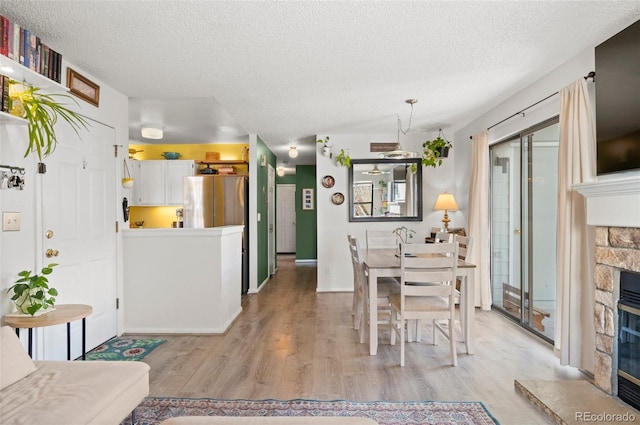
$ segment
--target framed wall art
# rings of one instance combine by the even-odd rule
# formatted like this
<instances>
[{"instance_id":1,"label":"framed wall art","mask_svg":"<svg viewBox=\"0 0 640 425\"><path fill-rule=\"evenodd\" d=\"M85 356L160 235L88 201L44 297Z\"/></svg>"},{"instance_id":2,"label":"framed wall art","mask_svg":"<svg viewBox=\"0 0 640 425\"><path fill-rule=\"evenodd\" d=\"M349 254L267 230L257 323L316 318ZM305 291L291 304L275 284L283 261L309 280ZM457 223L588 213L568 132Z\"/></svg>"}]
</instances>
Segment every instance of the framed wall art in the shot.
<instances>
[{"instance_id":1,"label":"framed wall art","mask_svg":"<svg viewBox=\"0 0 640 425\"><path fill-rule=\"evenodd\" d=\"M67 86L72 94L92 104L97 107L99 106L100 86L85 77L81 75L71 68L67 68Z\"/></svg>"},{"instance_id":2,"label":"framed wall art","mask_svg":"<svg viewBox=\"0 0 640 425\"><path fill-rule=\"evenodd\" d=\"M305 210L314 210L314 189L312 188L303 188L302 191L302 209Z\"/></svg>"}]
</instances>

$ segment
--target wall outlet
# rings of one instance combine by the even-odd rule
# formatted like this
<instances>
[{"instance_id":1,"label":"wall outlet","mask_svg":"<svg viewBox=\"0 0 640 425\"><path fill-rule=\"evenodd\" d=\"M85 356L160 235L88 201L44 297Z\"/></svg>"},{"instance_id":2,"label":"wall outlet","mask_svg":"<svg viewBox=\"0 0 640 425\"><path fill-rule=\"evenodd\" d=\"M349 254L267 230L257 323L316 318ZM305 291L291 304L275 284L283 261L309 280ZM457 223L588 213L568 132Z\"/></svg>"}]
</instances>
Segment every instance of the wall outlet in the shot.
<instances>
[{"instance_id":1,"label":"wall outlet","mask_svg":"<svg viewBox=\"0 0 640 425\"><path fill-rule=\"evenodd\" d=\"M20 231L21 213L19 212L3 212L3 231Z\"/></svg>"}]
</instances>

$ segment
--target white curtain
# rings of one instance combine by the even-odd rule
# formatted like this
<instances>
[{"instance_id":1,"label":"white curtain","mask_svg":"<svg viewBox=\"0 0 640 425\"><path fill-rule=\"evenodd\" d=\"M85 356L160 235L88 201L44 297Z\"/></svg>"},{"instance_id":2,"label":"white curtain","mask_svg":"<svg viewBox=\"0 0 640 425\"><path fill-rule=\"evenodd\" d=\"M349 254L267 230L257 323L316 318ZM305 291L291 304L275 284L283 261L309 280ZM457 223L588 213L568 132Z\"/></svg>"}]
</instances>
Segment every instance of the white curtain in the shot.
<instances>
[{"instance_id":1,"label":"white curtain","mask_svg":"<svg viewBox=\"0 0 640 425\"><path fill-rule=\"evenodd\" d=\"M473 136L471 180L469 191L469 206L468 219L469 235L473 241L472 251L468 256L468 261L476 265L475 277L476 287L476 305L487 311L491 308L490 256L489 187L489 158L488 131L485 130Z\"/></svg>"},{"instance_id":2,"label":"white curtain","mask_svg":"<svg viewBox=\"0 0 640 425\"><path fill-rule=\"evenodd\" d=\"M583 196L571 189L573 184L592 181L595 173L595 127L586 82L582 78L560 90L560 127L558 182L556 282L556 308L555 345L561 364L577 367L589 371L593 371L593 355L595 347L594 314L594 293L593 276L595 243L594 229L586 225L586 201Z\"/></svg>"}]
</instances>

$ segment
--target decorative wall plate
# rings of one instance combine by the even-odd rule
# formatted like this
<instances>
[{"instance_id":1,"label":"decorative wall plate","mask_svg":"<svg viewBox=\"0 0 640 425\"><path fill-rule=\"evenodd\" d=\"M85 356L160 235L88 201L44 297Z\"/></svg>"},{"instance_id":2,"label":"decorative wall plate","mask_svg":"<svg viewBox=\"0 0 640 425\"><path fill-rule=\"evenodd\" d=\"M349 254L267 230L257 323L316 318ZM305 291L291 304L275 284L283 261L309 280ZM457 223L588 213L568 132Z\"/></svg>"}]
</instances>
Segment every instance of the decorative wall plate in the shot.
<instances>
[{"instance_id":1,"label":"decorative wall plate","mask_svg":"<svg viewBox=\"0 0 640 425\"><path fill-rule=\"evenodd\" d=\"M344 196L342 193L338 192L337 192L333 194L331 199L332 199L333 204L337 205L341 205L344 201Z\"/></svg>"},{"instance_id":2,"label":"decorative wall plate","mask_svg":"<svg viewBox=\"0 0 640 425\"><path fill-rule=\"evenodd\" d=\"M326 188L331 188L334 186L335 182L335 180L333 176L327 175L323 177L322 181L322 185Z\"/></svg>"}]
</instances>

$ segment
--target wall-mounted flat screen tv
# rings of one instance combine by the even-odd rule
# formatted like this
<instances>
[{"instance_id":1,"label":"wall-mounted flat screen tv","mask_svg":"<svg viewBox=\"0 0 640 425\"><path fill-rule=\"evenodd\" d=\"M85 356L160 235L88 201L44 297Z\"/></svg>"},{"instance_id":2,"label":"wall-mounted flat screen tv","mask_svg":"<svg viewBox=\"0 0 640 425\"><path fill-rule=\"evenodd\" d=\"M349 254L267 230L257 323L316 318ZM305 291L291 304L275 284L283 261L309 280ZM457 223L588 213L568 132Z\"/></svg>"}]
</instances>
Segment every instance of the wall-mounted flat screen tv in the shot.
<instances>
[{"instance_id":1,"label":"wall-mounted flat screen tv","mask_svg":"<svg viewBox=\"0 0 640 425\"><path fill-rule=\"evenodd\" d=\"M629 170L640 169L640 20L599 45L595 49L595 68L597 155L597 174L599 175Z\"/></svg>"}]
</instances>

